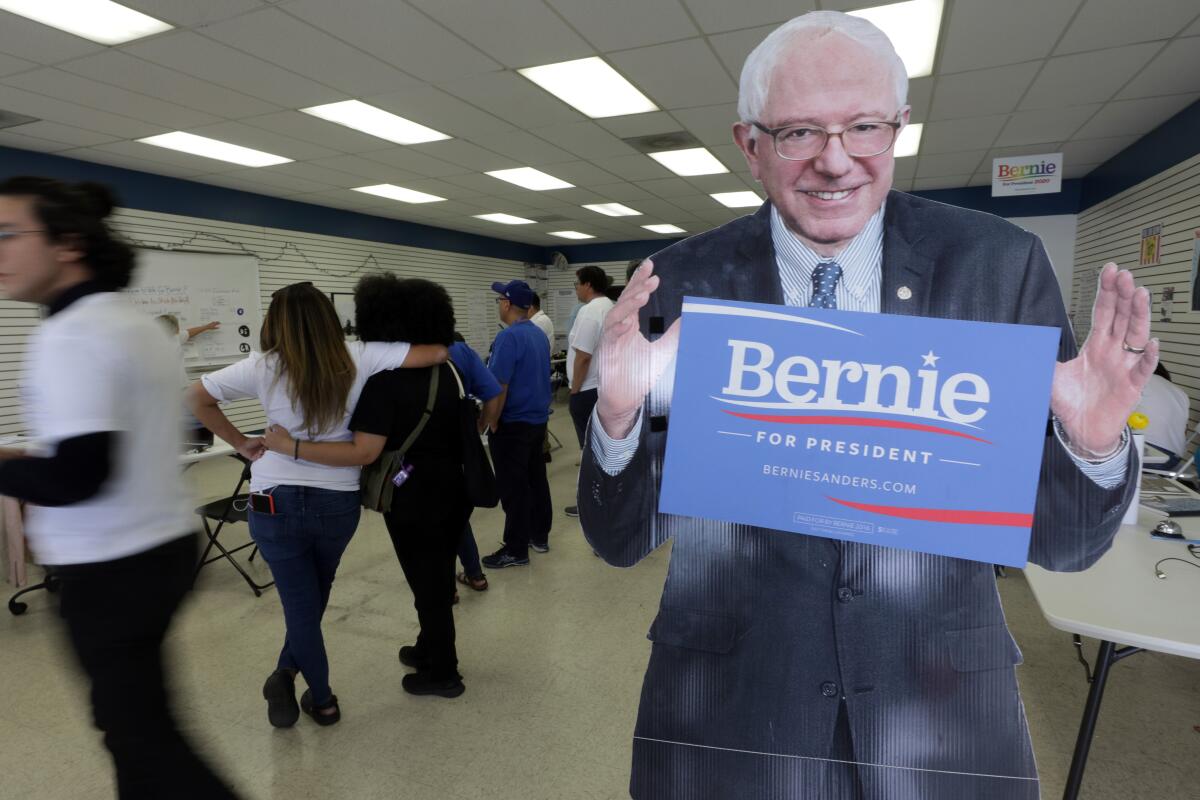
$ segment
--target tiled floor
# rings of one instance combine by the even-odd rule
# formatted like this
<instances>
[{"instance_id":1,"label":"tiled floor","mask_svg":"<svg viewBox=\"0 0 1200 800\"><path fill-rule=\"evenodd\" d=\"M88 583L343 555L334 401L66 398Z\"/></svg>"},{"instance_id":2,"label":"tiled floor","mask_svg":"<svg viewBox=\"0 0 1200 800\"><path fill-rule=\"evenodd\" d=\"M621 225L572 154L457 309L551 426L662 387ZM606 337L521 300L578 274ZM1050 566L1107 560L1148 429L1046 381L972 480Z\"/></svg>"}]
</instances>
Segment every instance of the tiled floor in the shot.
<instances>
[{"instance_id":1,"label":"tiled floor","mask_svg":"<svg viewBox=\"0 0 1200 800\"><path fill-rule=\"evenodd\" d=\"M178 709L193 737L247 798L325 798L433 800L454 797L594 800L627 797L630 738L649 644L644 635L656 609L669 555L665 548L629 571L608 567L592 555L574 520L558 514L548 555L532 554L533 565L490 573L491 589L481 594L464 589L456 614L460 660L468 692L456 700L411 697L401 692L397 647L413 640L417 626L410 596L380 520L367 514L343 561L325 625L334 688L342 701L343 723L324 730L303 719L290 731L268 727L259 691L280 643L282 624L275 593L256 599L233 571L221 562L207 568L173 632ZM0 614L0 668L5 694L0 706L0 798L34 797L76 800L112 797L109 763L89 720L85 694L60 640L51 602L35 594L25 617ZM1113 670L1085 783L1084 798L1190 798L1200 792L1200 662L1150 653L1124 660ZM1087 686L1068 637L1045 624L1021 575L999 582L1010 624L1026 658L1019 675L1046 798L1060 797ZM552 419L553 428L567 445L550 466L556 507L572 503L577 452L565 406ZM199 497L217 496L236 482L237 466L229 460L202 464L190 472ZM499 511L476 513L474 522L482 551L494 549L500 527ZM1200 580L1196 607L1163 613L1199 613Z\"/></svg>"}]
</instances>

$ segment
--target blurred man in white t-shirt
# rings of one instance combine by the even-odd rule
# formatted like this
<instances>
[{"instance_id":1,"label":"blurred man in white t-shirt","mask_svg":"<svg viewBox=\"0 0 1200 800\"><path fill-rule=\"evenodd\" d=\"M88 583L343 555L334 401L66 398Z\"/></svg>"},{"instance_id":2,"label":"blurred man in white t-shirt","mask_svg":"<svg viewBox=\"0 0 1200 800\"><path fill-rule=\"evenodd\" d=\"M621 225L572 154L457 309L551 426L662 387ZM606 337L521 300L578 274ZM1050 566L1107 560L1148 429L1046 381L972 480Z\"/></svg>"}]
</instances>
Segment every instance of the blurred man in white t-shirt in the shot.
<instances>
[{"instance_id":1,"label":"blurred man in white t-shirt","mask_svg":"<svg viewBox=\"0 0 1200 800\"><path fill-rule=\"evenodd\" d=\"M1146 441L1177 456L1185 457L1188 418L1189 414L1189 397L1185 391L1172 383L1170 374L1160 362L1144 388L1141 400L1135 409L1148 417L1149 423L1143 432Z\"/></svg>"},{"instance_id":2,"label":"blurred man in white t-shirt","mask_svg":"<svg viewBox=\"0 0 1200 800\"><path fill-rule=\"evenodd\" d=\"M583 304L569 332L567 346L567 375L570 388L569 409L581 449L589 419L598 399L598 361L595 357L598 351L605 317L615 303L604 294L613 281L599 266L584 266L576 272L575 288L578 301ZM567 516L578 516L577 506L573 505L566 509Z\"/></svg>"}]
</instances>

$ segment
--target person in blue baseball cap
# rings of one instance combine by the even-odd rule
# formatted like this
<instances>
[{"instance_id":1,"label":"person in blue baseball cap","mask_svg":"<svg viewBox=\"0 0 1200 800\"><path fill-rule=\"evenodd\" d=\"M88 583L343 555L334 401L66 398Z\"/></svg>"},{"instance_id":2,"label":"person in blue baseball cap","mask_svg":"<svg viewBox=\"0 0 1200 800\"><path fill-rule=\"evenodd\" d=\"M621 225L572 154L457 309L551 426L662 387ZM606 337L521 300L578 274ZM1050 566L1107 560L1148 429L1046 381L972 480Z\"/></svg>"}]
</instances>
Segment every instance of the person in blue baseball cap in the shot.
<instances>
[{"instance_id":1,"label":"person in blue baseball cap","mask_svg":"<svg viewBox=\"0 0 1200 800\"><path fill-rule=\"evenodd\" d=\"M549 369L549 342L540 329L525 317L535 294L525 281L516 280L491 284L497 296L499 318L506 327L495 338L488 366L502 388L500 420L489 433L489 442L505 519L503 548L481 560L485 568L496 569L529 564L528 552L531 546L539 552L546 552L552 519L552 508L542 446L548 420L551 397Z\"/></svg>"}]
</instances>

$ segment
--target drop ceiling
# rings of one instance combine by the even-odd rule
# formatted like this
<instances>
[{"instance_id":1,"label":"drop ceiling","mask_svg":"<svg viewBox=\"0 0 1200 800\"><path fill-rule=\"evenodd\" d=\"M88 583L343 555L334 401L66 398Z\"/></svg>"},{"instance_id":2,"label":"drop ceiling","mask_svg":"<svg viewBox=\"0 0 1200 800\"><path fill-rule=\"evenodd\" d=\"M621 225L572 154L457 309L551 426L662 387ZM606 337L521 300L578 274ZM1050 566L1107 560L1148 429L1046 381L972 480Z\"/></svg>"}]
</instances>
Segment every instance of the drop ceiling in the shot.
<instances>
[{"instance_id":1,"label":"drop ceiling","mask_svg":"<svg viewBox=\"0 0 1200 800\"><path fill-rule=\"evenodd\" d=\"M171 23L177 30L108 48L0 11L0 110L38 120L0 129L0 145L50 153L331 207L540 245L564 244L547 232L570 228L592 234L597 242L660 238L640 225L670 223L696 233L745 213L719 205L709 193L759 189L731 140L738 72L746 55L777 23L816 7L847 10L881 4L876 0L533 0L121 0L124 4ZM988 184L992 157L1063 151L1065 178L1079 178L1200 97L1200 7L1192 0L947 0L934 75L911 81L912 120L925 124L919 155L897 160L896 188L922 190ZM600 55L657 104L657 112L592 121L516 73L518 68ZM351 99L361 100L451 135L451 140L402 147L301 113L297 109ZM731 171L727 174L679 178L622 139L684 130L710 149ZM288 157L294 163L252 169L159 149L133 140L179 129ZM531 165L576 187L535 193L482 173ZM351 187L388 182L447 199L415 206L356 192ZM614 201L635 208L641 217L605 217L581 206ZM533 225L503 226L472 217L497 211L538 221Z\"/></svg>"}]
</instances>

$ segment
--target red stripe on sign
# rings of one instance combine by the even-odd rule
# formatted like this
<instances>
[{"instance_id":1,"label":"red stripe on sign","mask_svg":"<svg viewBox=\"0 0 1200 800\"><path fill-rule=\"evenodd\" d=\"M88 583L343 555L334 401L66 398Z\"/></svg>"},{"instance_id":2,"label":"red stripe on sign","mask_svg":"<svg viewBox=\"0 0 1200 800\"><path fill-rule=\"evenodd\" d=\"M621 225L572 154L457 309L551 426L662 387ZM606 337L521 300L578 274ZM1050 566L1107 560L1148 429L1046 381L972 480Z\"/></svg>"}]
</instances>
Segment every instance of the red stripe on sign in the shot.
<instances>
[{"instance_id":1,"label":"red stripe on sign","mask_svg":"<svg viewBox=\"0 0 1200 800\"><path fill-rule=\"evenodd\" d=\"M991 445L990 441L961 432L929 425L899 421L871 418L834 416L800 415L802 416L753 414L721 409L724 413L741 418L769 422L788 424L837 425L904 429L934 433L964 438Z\"/></svg>"},{"instance_id":2,"label":"red stripe on sign","mask_svg":"<svg viewBox=\"0 0 1200 800\"><path fill-rule=\"evenodd\" d=\"M889 506L860 503L827 496L827 499L844 506L881 515L916 520L960 524L1004 526L1030 528L1033 522L1033 515L1008 512L977 511L950 509L933 509Z\"/></svg>"}]
</instances>

